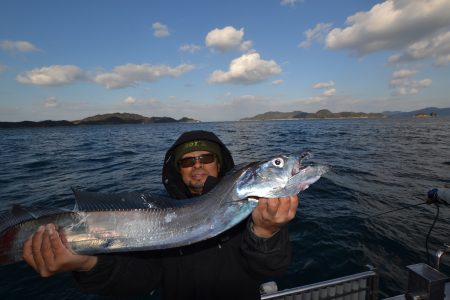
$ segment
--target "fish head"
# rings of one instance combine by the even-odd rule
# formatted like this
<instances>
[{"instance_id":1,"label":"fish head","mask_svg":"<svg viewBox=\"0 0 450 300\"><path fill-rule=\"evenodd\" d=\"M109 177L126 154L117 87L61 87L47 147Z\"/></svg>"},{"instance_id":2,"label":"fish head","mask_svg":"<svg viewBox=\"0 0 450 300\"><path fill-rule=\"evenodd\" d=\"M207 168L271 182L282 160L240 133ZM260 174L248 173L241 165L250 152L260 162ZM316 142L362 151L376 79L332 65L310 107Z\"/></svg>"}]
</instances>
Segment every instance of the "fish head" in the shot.
<instances>
[{"instance_id":1,"label":"fish head","mask_svg":"<svg viewBox=\"0 0 450 300\"><path fill-rule=\"evenodd\" d=\"M312 157L311 151L306 151L299 154L289 155L280 155L264 162L250 164L243 172L238 179L233 191L233 200L241 200L247 198L253 198L260 197L269 198L284 197L297 194L304 190L319 179L322 175L328 171L328 167L323 165L305 165L303 162Z\"/></svg>"}]
</instances>

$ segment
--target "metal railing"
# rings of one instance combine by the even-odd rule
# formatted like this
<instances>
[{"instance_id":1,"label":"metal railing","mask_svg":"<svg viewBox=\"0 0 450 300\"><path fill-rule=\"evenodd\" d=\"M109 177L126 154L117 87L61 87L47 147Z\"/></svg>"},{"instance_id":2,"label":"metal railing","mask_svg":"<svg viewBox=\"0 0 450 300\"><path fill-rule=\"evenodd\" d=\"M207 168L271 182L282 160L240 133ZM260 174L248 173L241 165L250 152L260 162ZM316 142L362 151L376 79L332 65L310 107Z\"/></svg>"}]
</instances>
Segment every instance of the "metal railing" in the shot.
<instances>
[{"instance_id":1,"label":"metal railing","mask_svg":"<svg viewBox=\"0 0 450 300\"><path fill-rule=\"evenodd\" d=\"M373 270L368 271L334 279L284 290L268 294L262 295L260 299L264 300L272 299L275 300L330 300L374 300L378 299L378 274Z\"/></svg>"}]
</instances>

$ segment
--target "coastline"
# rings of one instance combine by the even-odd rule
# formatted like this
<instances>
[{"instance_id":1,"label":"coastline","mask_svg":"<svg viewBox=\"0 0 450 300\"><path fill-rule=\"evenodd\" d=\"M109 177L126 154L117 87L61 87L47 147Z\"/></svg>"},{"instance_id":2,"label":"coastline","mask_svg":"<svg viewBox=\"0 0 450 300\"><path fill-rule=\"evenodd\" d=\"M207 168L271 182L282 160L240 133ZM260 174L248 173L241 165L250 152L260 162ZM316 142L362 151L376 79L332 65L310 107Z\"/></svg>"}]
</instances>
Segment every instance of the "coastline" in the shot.
<instances>
[{"instance_id":1,"label":"coastline","mask_svg":"<svg viewBox=\"0 0 450 300\"><path fill-rule=\"evenodd\" d=\"M352 119L379 119L388 118L385 116L381 117L336 117L316 118L284 118L264 119L242 119L238 121L241 122L250 122L269 121L290 121L309 120L334 120L341 119L345 120Z\"/></svg>"}]
</instances>

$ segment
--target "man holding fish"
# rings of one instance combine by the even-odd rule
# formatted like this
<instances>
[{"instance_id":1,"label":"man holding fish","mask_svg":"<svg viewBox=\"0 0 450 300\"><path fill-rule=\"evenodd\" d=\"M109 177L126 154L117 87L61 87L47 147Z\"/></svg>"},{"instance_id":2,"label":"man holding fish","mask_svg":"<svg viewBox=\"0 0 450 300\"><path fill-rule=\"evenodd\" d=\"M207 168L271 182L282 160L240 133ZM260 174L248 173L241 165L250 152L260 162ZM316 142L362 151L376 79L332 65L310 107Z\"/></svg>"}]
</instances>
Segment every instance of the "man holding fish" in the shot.
<instances>
[{"instance_id":1,"label":"man holding fish","mask_svg":"<svg viewBox=\"0 0 450 300\"><path fill-rule=\"evenodd\" d=\"M291 248L286 224L295 217L299 197L295 195L275 198L259 198L257 205L249 217L230 229L212 238L185 246L167 249L141 252L92 255L80 255L71 250L63 233L53 224L42 225L23 245L23 259L43 277L48 277L61 272L72 271L77 284L82 291L101 295L126 296L149 293L160 288L163 299L260 299L259 285L264 281L283 274L288 268L291 257ZM209 192L234 165L231 153L215 134L205 131L190 131L181 135L167 152L164 161L162 179L167 191L172 198L179 199L191 198ZM193 215L192 218L206 218L204 215Z\"/></svg>"}]
</instances>

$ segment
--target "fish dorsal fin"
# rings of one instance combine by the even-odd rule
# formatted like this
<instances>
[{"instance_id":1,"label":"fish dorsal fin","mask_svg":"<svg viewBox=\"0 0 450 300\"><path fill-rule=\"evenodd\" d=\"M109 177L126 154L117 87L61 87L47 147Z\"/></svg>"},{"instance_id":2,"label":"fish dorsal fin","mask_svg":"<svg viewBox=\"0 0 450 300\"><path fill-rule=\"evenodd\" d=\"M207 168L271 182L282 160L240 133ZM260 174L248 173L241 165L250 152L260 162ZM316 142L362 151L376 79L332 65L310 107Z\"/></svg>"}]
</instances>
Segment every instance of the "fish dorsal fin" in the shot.
<instances>
[{"instance_id":1,"label":"fish dorsal fin","mask_svg":"<svg viewBox=\"0 0 450 300\"><path fill-rule=\"evenodd\" d=\"M99 211L120 210L141 209L164 208L178 206L177 201L171 200L173 199L158 196L158 197L153 196L148 193L140 193L136 192L111 194L109 193L102 193L83 191L78 189L72 188L76 199L76 209L80 211Z\"/></svg>"},{"instance_id":2,"label":"fish dorsal fin","mask_svg":"<svg viewBox=\"0 0 450 300\"><path fill-rule=\"evenodd\" d=\"M37 219L43 216L51 215L56 214L71 212L71 210L65 208L51 207L43 207L39 206L33 207L28 207L18 204L14 204L11 213L15 218L22 219L30 220L31 219Z\"/></svg>"},{"instance_id":3,"label":"fish dorsal fin","mask_svg":"<svg viewBox=\"0 0 450 300\"><path fill-rule=\"evenodd\" d=\"M0 217L0 232L6 230L7 228L29 220L37 219L43 216L51 215L61 213L66 213L72 211L64 208L39 207L28 207L18 204L14 204L10 212L1 216Z\"/></svg>"},{"instance_id":4,"label":"fish dorsal fin","mask_svg":"<svg viewBox=\"0 0 450 300\"><path fill-rule=\"evenodd\" d=\"M14 204L11 210L11 214L15 217L17 218L21 218L27 216L28 219L36 218L34 214L29 211L25 206L18 204Z\"/></svg>"}]
</instances>

